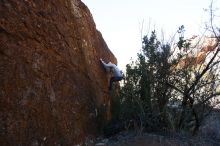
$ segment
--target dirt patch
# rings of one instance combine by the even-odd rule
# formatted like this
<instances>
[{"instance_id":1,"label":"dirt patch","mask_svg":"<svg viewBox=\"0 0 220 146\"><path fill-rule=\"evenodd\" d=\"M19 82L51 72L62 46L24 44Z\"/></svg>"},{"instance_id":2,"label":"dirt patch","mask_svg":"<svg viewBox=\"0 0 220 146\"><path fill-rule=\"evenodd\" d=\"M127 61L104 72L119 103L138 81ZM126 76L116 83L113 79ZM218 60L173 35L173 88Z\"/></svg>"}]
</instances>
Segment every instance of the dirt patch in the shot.
<instances>
[{"instance_id":1,"label":"dirt patch","mask_svg":"<svg viewBox=\"0 0 220 146\"><path fill-rule=\"evenodd\" d=\"M192 137L181 134L174 133L172 134L170 133L166 135L153 134L149 133L145 133L142 135L137 136L135 133L131 132L123 132L119 134L109 138L101 139L98 141L97 141L95 145L98 146L148 146L146 145L153 146L189 146L193 145L200 146L218 146L220 145L220 141L218 141L211 139L203 137Z\"/></svg>"}]
</instances>

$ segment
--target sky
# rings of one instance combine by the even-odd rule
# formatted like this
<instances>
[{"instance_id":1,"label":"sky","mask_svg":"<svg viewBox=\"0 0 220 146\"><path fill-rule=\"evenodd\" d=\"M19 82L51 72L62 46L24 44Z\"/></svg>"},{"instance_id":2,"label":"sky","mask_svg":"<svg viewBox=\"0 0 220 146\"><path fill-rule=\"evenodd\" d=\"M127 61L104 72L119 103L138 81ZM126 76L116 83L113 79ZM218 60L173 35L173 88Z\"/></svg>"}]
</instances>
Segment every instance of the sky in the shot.
<instances>
[{"instance_id":1,"label":"sky","mask_svg":"<svg viewBox=\"0 0 220 146\"><path fill-rule=\"evenodd\" d=\"M201 34L204 32L205 24L208 19L208 13L203 9L208 9L210 4L211 0L82 0L83 3L87 5L92 15L96 25L96 27L101 33L109 48L117 58L119 68L125 70L126 64L130 63L130 59L136 57L141 48L142 42L141 44L142 37L150 32L155 29L158 34L158 38L163 33L164 39L168 41L176 32L181 25L185 25L185 36L188 37ZM220 0L213 0L214 4L220 7Z\"/></svg>"}]
</instances>

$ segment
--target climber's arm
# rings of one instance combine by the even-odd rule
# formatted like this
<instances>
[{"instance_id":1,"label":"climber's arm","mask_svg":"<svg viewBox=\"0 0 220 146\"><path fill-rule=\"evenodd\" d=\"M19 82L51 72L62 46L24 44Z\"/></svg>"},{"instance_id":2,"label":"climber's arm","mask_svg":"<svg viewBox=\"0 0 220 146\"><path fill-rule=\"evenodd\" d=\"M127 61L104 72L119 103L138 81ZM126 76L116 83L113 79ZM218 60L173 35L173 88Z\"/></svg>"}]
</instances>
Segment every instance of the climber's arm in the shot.
<instances>
[{"instance_id":1,"label":"climber's arm","mask_svg":"<svg viewBox=\"0 0 220 146\"><path fill-rule=\"evenodd\" d=\"M104 66L105 68L109 68L114 67L114 66L110 61L107 65L101 58L100 60Z\"/></svg>"}]
</instances>

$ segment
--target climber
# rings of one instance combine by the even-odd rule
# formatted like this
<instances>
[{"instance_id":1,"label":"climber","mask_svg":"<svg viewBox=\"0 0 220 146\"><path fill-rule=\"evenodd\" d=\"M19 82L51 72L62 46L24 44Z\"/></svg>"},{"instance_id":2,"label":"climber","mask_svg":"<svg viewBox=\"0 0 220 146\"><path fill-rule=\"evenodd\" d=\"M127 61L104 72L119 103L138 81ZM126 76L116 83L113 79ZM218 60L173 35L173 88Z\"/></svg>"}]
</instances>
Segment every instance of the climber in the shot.
<instances>
[{"instance_id":1,"label":"climber","mask_svg":"<svg viewBox=\"0 0 220 146\"><path fill-rule=\"evenodd\" d=\"M112 76L110 80L109 88L110 92L112 90L112 86L113 82L119 81L123 79L123 75L121 70L119 70L119 68L114 64L110 62L107 64L100 58L100 60L104 67L107 72L111 72L112 74Z\"/></svg>"}]
</instances>

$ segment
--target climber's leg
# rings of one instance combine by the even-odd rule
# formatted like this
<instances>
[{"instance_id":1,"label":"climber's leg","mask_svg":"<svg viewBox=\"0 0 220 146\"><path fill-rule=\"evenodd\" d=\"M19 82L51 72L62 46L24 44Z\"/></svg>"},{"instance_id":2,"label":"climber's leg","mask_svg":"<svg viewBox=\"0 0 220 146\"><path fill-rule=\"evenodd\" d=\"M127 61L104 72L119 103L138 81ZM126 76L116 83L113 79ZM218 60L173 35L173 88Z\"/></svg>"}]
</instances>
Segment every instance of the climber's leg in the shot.
<instances>
[{"instance_id":1,"label":"climber's leg","mask_svg":"<svg viewBox=\"0 0 220 146\"><path fill-rule=\"evenodd\" d=\"M113 82L119 81L122 80L122 77L111 77L110 81L109 90L112 90Z\"/></svg>"},{"instance_id":2,"label":"climber's leg","mask_svg":"<svg viewBox=\"0 0 220 146\"><path fill-rule=\"evenodd\" d=\"M112 90L112 85L114 81L114 77L111 77L110 81L109 90Z\"/></svg>"}]
</instances>

